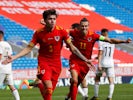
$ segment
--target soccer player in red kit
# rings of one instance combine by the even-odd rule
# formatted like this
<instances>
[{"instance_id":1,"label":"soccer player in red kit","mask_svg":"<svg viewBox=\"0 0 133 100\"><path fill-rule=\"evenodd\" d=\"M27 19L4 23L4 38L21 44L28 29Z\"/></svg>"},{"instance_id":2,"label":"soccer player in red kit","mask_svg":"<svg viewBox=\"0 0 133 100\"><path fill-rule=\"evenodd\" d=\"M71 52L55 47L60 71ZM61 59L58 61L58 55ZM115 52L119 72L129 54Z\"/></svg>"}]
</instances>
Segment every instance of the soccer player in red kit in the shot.
<instances>
[{"instance_id":1,"label":"soccer player in red kit","mask_svg":"<svg viewBox=\"0 0 133 100\"><path fill-rule=\"evenodd\" d=\"M78 49L73 45L70 38L68 34L65 30L58 26L56 26L56 21L57 15L56 10L52 9L49 10L45 10L43 13L43 17L45 24L45 26L44 27L37 30L35 32L33 35L31 42L27 45L28 46L21 51L21 52L16 55L12 56L10 56L2 63L5 64L6 64L16 59L29 53L36 44L39 43L40 47L39 51L37 52L39 53L38 58L38 77L42 82L37 86L39 87L44 100L52 100L52 94L56 86L58 79L59 76L61 72L61 57L60 59L61 50L63 43L64 40L70 48L72 52L76 55L81 59L87 63L91 65L92 65L90 61L80 53Z\"/></svg>"},{"instance_id":2,"label":"soccer player in red kit","mask_svg":"<svg viewBox=\"0 0 133 100\"><path fill-rule=\"evenodd\" d=\"M131 39L125 40L111 39L95 33L96 32L93 32L89 31L89 21L85 18L83 18L82 20L81 18L79 30L74 30L70 31L70 36L72 37L72 41L75 47L76 46L79 50L87 59L91 59L91 58L93 47L96 41L99 40L108 42L113 43L127 43L131 42ZM89 70L89 68L86 63L82 61L82 60L72 53L72 55L70 57L70 70L72 78L71 84L70 87L70 92L68 95L69 98L69 96L70 95L71 100L76 100L77 91L78 87L78 85L82 82ZM85 98L83 99L86 100L89 98L87 97ZM67 100L69 99L67 98L66 98L64 99Z\"/></svg>"}]
</instances>

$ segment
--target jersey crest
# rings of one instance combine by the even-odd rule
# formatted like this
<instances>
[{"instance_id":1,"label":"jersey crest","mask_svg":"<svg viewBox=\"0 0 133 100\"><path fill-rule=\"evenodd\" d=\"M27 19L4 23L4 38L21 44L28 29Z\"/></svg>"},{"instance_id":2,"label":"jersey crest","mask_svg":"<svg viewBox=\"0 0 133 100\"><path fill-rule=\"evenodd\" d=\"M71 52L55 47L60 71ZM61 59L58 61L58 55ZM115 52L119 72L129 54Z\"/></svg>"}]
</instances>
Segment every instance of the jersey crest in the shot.
<instances>
[{"instance_id":1,"label":"jersey crest","mask_svg":"<svg viewBox=\"0 0 133 100\"><path fill-rule=\"evenodd\" d=\"M57 42L58 41L60 40L60 36L54 36L54 38Z\"/></svg>"},{"instance_id":2,"label":"jersey crest","mask_svg":"<svg viewBox=\"0 0 133 100\"><path fill-rule=\"evenodd\" d=\"M92 38L93 37L89 37L88 40L88 42L91 42Z\"/></svg>"},{"instance_id":3,"label":"jersey crest","mask_svg":"<svg viewBox=\"0 0 133 100\"><path fill-rule=\"evenodd\" d=\"M44 74L45 72L45 70L41 70L41 74Z\"/></svg>"}]
</instances>

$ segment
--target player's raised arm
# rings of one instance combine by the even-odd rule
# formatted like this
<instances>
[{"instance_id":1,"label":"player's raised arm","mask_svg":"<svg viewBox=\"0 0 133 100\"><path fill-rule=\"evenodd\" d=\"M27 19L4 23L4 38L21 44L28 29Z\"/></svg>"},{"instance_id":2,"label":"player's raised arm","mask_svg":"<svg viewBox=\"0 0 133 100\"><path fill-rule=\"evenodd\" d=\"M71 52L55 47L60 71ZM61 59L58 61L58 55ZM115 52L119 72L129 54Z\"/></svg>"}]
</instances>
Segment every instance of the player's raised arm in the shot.
<instances>
[{"instance_id":1,"label":"player's raised arm","mask_svg":"<svg viewBox=\"0 0 133 100\"><path fill-rule=\"evenodd\" d=\"M16 59L26 55L30 52L31 52L31 51L34 46L32 46L29 44L30 45L26 45L28 46L21 51L19 51L21 52L13 56L8 56L8 58L1 63L6 64L7 64L11 62Z\"/></svg>"},{"instance_id":2,"label":"player's raised arm","mask_svg":"<svg viewBox=\"0 0 133 100\"><path fill-rule=\"evenodd\" d=\"M126 40L122 40L111 38L105 38L104 41L115 44L124 43L131 43L132 41L133 40L129 38Z\"/></svg>"},{"instance_id":3,"label":"player's raised arm","mask_svg":"<svg viewBox=\"0 0 133 100\"><path fill-rule=\"evenodd\" d=\"M131 43L132 41L132 39L128 38L127 40L123 40L111 38L108 37L108 29L103 28L101 31L101 36L100 34L99 40L102 41L108 42L114 44L127 43Z\"/></svg>"}]
</instances>

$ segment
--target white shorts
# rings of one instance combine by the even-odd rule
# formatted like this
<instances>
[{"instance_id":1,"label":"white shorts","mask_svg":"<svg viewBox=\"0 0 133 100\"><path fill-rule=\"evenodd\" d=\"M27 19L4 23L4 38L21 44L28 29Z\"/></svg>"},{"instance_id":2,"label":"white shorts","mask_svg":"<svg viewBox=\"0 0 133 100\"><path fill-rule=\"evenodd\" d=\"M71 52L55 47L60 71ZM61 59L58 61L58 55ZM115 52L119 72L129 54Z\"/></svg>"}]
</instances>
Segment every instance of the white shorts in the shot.
<instances>
[{"instance_id":1,"label":"white shorts","mask_svg":"<svg viewBox=\"0 0 133 100\"><path fill-rule=\"evenodd\" d=\"M9 85L13 85L13 78L12 74L10 74L0 73L0 86L2 86L4 84Z\"/></svg>"},{"instance_id":2,"label":"white shorts","mask_svg":"<svg viewBox=\"0 0 133 100\"><path fill-rule=\"evenodd\" d=\"M107 77L115 77L115 74L114 67L107 67L109 68L102 67L102 71L100 73L97 69L96 73L98 76L102 76L103 72L105 72Z\"/></svg>"}]
</instances>

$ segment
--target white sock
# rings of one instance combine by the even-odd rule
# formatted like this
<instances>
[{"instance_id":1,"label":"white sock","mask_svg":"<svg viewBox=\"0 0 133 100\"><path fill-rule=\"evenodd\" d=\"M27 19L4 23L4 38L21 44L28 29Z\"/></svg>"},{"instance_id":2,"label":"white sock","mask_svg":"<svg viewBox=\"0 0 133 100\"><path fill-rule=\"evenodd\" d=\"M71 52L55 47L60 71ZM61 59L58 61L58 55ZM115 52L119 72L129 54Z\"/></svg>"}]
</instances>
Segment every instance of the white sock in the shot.
<instances>
[{"instance_id":1,"label":"white sock","mask_svg":"<svg viewBox=\"0 0 133 100\"><path fill-rule=\"evenodd\" d=\"M108 98L112 98L114 90L114 84L110 84L109 87L109 94Z\"/></svg>"},{"instance_id":2,"label":"white sock","mask_svg":"<svg viewBox=\"0 0 133 100\"><path fill-rule=\"evenodd\" d=\"M94 96L97 97L98 97L99 91L99 84L97 82L94 86Z\"/></svg>"},{"instance_id":3,"label":"white sock","mask_svg":"<svg viewBox=\"0 0 133 100\"><path fill-rule=\"evenodd\" d=\"M78 92L83 96L85 96L84 92L80 85L78 87Z\"/></svg>"},{"instance_id":4,"label":"white sock","mask_svg":"<svg viewBox=\"0 0 133 100\"><path fill-rule=\"evenodd\" d=\"M20 100L20 97L18 92L15 88L15 91L14 89L12 93L15 99L16 100Z\"/></svg>"},{"instance_id":5,"label":"white sock","mask_svg":"<svg viewBox=\"0 0 133 100\"><path fill-rule=\"evenodd\" d=\"M88 96L88 88L83 88L83 89L85 96L89 97Z\"/></svg>"}]
</instances>

